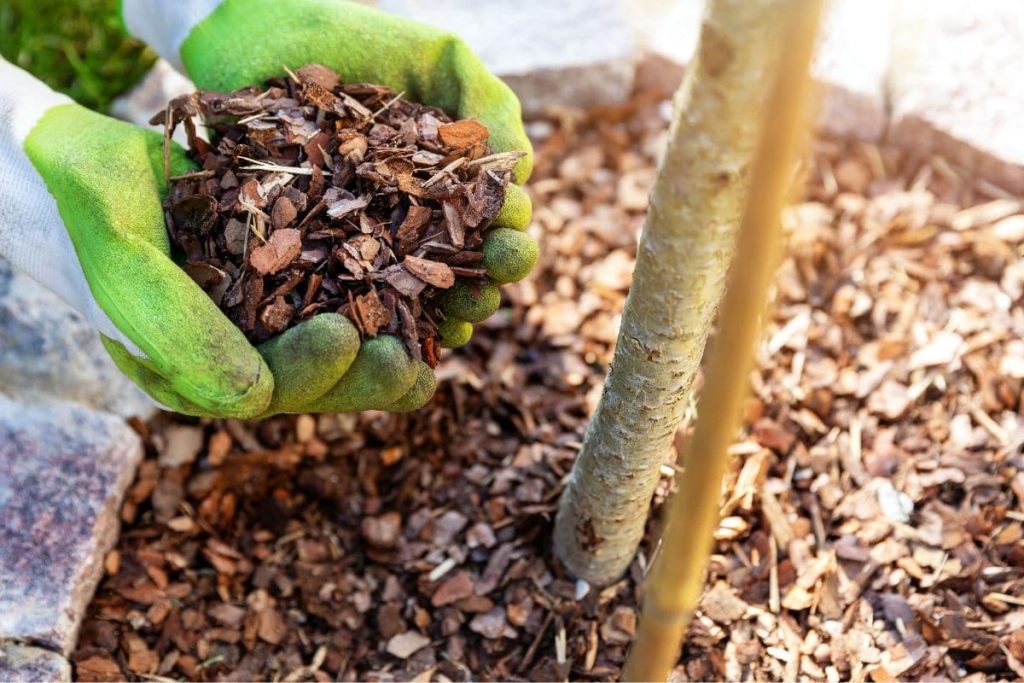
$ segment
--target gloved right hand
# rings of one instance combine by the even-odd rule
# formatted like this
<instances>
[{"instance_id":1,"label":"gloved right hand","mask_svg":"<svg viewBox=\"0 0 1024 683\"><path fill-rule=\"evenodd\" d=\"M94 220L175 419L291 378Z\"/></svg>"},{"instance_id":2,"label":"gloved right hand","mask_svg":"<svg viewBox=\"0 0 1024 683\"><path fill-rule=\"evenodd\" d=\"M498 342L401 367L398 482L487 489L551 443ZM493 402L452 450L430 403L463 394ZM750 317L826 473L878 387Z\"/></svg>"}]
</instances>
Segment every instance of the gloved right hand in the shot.
<instances>
[{"instance_id":1,"label":"gloved right hand","mask_svg":"<svg viewBox=\"0 0 1024 683\"><path fill-rule=\"evenodd\" d=\"M478 288L459 282L439 301L446 318L438 325L443 346L453 347L465 344L473 333L473 325L487 318L499 308L498 285L523 279L536 263L539 251L536 242L524 232L532 217L529 197L522 187L532 171L533 151L522 123L520 105L514 93L486 67L462 40L441 30L355 3L335 0L122 0L122 13L127 27L204 89L224 91L258 83L282 74L283 67L297 69L308 63L321 63L335 70L345 82L381 83L413 100L441 108L458 118L476 118L489 128L489 143L495 152L522 151L502 206L482 247L490 283Z\"/></svg>"},{"instance_id":2,"label":"gloved right hand","mask_svg":"<svg viewBox=\"0 0 1024 683\"><path fill-rule=\"evenodd\" d=\"M161 136L92 112L53 92L21 70L0 60L0 110L7 114L0 125L0 255L77 308L102 333L104 345L121 370L164 406L191 415L250 418L285 412L317 411L320 404L337 413L367 409L408 410L421 406L434 391L434 376L428 365L410 358L398 338L383 336L361 343L350 321L337 314L319 315L255 348L171 258L161 202L166 190ZM171 156L171 175L193 170L180 148L175 147Z\"/></svg>"}]
</instances>

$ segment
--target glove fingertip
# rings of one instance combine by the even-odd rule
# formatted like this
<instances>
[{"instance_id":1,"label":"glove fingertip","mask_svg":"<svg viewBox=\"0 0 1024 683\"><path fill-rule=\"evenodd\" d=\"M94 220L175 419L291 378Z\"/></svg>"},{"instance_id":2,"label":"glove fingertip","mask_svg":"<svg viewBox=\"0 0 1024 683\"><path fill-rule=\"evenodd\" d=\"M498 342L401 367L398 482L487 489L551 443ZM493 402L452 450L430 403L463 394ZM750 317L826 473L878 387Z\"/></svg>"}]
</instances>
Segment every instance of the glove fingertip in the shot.
<instances>
[{"instance_id":1,"label":"glove fingertip","mask_svg":"<svg viewBox=\"0 0 1024 683\"><path fill-rule=\"evenodd\" d=\"M409 356L402 341L391 335L382 335L364 341L352 365L338 383L326 393L303 408L301 412L353 412L372 409L384 409L405 395L416 382L418 370L414 360Z\"/></svg>"},{"instance_id":2,"label":"glove fingertip","mask_svg":"<svg viewBox=\"0 0 1024 683\"><path fill-rule=\"evenodd\" d=\"M538 243L528 234L507 228L497 228L488 236L483 246L484 257L482 264L487 270L488 277L500 284L516 282L526 277L537 263L540 252Z\"/></svg>"},{"instance_id":3,"label":"glove fingertip","mask_svg":"<svg viewBox=\"0 0 1024 683\"><path fill-rule=\"evenodd\" d=\"M510 183L506 189L504 202L493 222L495 226L521 231L527 228L532 218L532 203L528 194L521 186Z\"/></svg>"},{"instance_id":4,"label":"glove fingertip","mask_svg":"<svg viewBox=\"0 0 1024 683\"><path fill-rule=\"evenodd\" d=\"M273 374L275 384L273 397L265 415L296 412L304 405L321 396L337 383L350 367L359 349L359 333L345 317L335 313L326 313L314 317L261 344L258 349Z\"/></svg>"},{"instance_id":5,"label":"glove fingertip","mask_svg":"<svg viewBox=\"0 0 1024 683\"><path fill-rule=\"evenodd\" d=\"M437 327L440 337L442 347L447 348L458 348L468 343L473 335L473 326L468 322L450 318L439 323Z\"/></svg>"},{"instance_id":6,"label":"glove fingertip","mask_svg":"<svg viewBox=\"0 0 1024 683\"><path fill-rule=\"evenodd\" d=\"M481 322L495 313L500 305L500 293L496 285L488 284L481 287L476 291L472 289L464 282L460 280L453 287L446 291L441 300L441 307L447 317L474 323Z\"/></svg>"},{"instance_id":7,"label":"glove fingertip","mask_svg":"<svg viewBox=\"0 0 1024 683\"><path fill-rule=\"evenodd\" d=\"M436 380L433 370L423 362L417 362L418 372L414 385L403 397L386 408L391 412L409 412L419 409L428 403L436 391Z\"/></svg>"}]
</instances>

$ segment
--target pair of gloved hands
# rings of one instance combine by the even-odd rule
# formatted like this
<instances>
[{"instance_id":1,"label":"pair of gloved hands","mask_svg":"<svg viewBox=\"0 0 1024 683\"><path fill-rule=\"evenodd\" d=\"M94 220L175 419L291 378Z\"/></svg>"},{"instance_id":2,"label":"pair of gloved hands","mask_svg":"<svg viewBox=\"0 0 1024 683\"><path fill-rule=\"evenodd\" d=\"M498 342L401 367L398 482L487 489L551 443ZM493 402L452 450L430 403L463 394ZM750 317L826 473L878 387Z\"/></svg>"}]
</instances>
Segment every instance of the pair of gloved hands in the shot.
<instances>
[{"instance_id":1,"label":"pair of gloved hands","mask_svg":"<svg viewBox=\"0 0 1024 683\"><path fill-rule=\"evenodd\" d=\"M342 412L372 409L403 411L420 407L434 394L433 370L407 355L400 340L386 335L363 341L346 317L323 313L254 348L196 284L171 259L161 203L165 190L162 136L84 109L50 90L19 70L0 61L0 112L8 111L7 131L0 116L0 254L77 307L102 332L104 345L120 369L163 405L190 415L249 418L292 412ZM475 117L489 127L494 151L524 150L496 225L511 229L483 246L492 272L522 277L536 259L537 244L523 232L530 218L530 202L521 187L532 167L532 149L522 126L517 98L461 41L440 31L340 0L122 0L126 27L179 67L202 89L229 90L258 82L308 63L323 63L338 71L346 81L382 83L412 99L440 107L460 118ZM468 341L472 324L492 315L499 305L495 283L475 297L465 286L448 298L445 337L450 346ZM193 170L182 149L172 152L171 175Z\"/></svg>"}]
</instances>

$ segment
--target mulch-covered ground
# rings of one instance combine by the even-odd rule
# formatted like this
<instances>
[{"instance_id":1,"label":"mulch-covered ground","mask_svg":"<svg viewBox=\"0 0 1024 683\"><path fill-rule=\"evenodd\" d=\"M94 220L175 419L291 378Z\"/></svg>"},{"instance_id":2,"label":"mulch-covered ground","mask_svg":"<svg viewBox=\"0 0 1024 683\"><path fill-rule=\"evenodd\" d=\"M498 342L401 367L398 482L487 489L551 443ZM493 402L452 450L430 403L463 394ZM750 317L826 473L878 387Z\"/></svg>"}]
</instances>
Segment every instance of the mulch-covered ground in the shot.
<instances>
[{"instance_id":1,"label":"mulch-covered ground","mask_svg":"<svg viewBox=\"0 0 1024 683\"><path fill-rule=\"evenodd\" d=\"M549 552L552 513L599 392L631 273L635 242L666 125L667 106L639 101L631 108L560 116L530 125L540 153L532 187L542 260L533 278L506 291L506 308L480 329L469 348L443 357L434 402L414 414L291 416L247 424L166 416L138 428L146 438L148 454L123 511L124 529L73 656L78 679L466 680L470 679L605 680L616 679L636 624L639 582L654 547L649 541L627 577L605 590L589 589L565 576ZM909 159L883 147L818 143L803 202L791 213L790 257L781 272L733 472L725 485L723 517L706 593L676 674L680 679L951 680L1024 677L1024 462L1020 438L1024 365L1024 259L1024 218L1019 201L981 183L972 183L940 159ZM669 453L657 507L674 473Z\"/></svg>"}]
</instances>

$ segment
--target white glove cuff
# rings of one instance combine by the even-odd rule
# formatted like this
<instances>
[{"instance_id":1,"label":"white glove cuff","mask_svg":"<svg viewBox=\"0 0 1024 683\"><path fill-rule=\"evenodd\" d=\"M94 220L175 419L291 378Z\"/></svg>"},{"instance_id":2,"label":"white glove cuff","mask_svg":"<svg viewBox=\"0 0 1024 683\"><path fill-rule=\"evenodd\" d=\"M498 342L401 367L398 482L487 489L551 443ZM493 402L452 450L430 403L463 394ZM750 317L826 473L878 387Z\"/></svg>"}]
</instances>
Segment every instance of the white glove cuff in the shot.
<instances>
[{"instance_id":1,"label":"white glove cuff","mask_svg":"<svg viewBox=\"0 0 1024 683\"><path fill-rule=\"evenodd\" d=\"M55 199L24 151L24 142L45 112L56 106L71 103L70 99L53 91L24 71L0 59L0 256L9 260L14 268L32 278L55 293L83 315L91 325L104 334L123 343L134 354L141 355L137 347L118 330L93 298L74 248L59 213Z\"/></svg>"},{"instance_id":2,"label":"white glove cuff","mask_svg":"<svg viewBox=\"0 0 1024 683\"><path fill-rule=\"evenodd\" d=\"M208 16L223 0L122 0L122 16L125 24L131 34L148 44L153 50L168 61L181 73L185 73L180 54L180 47L195 26Z\"/></svg>"}]
</instances>

